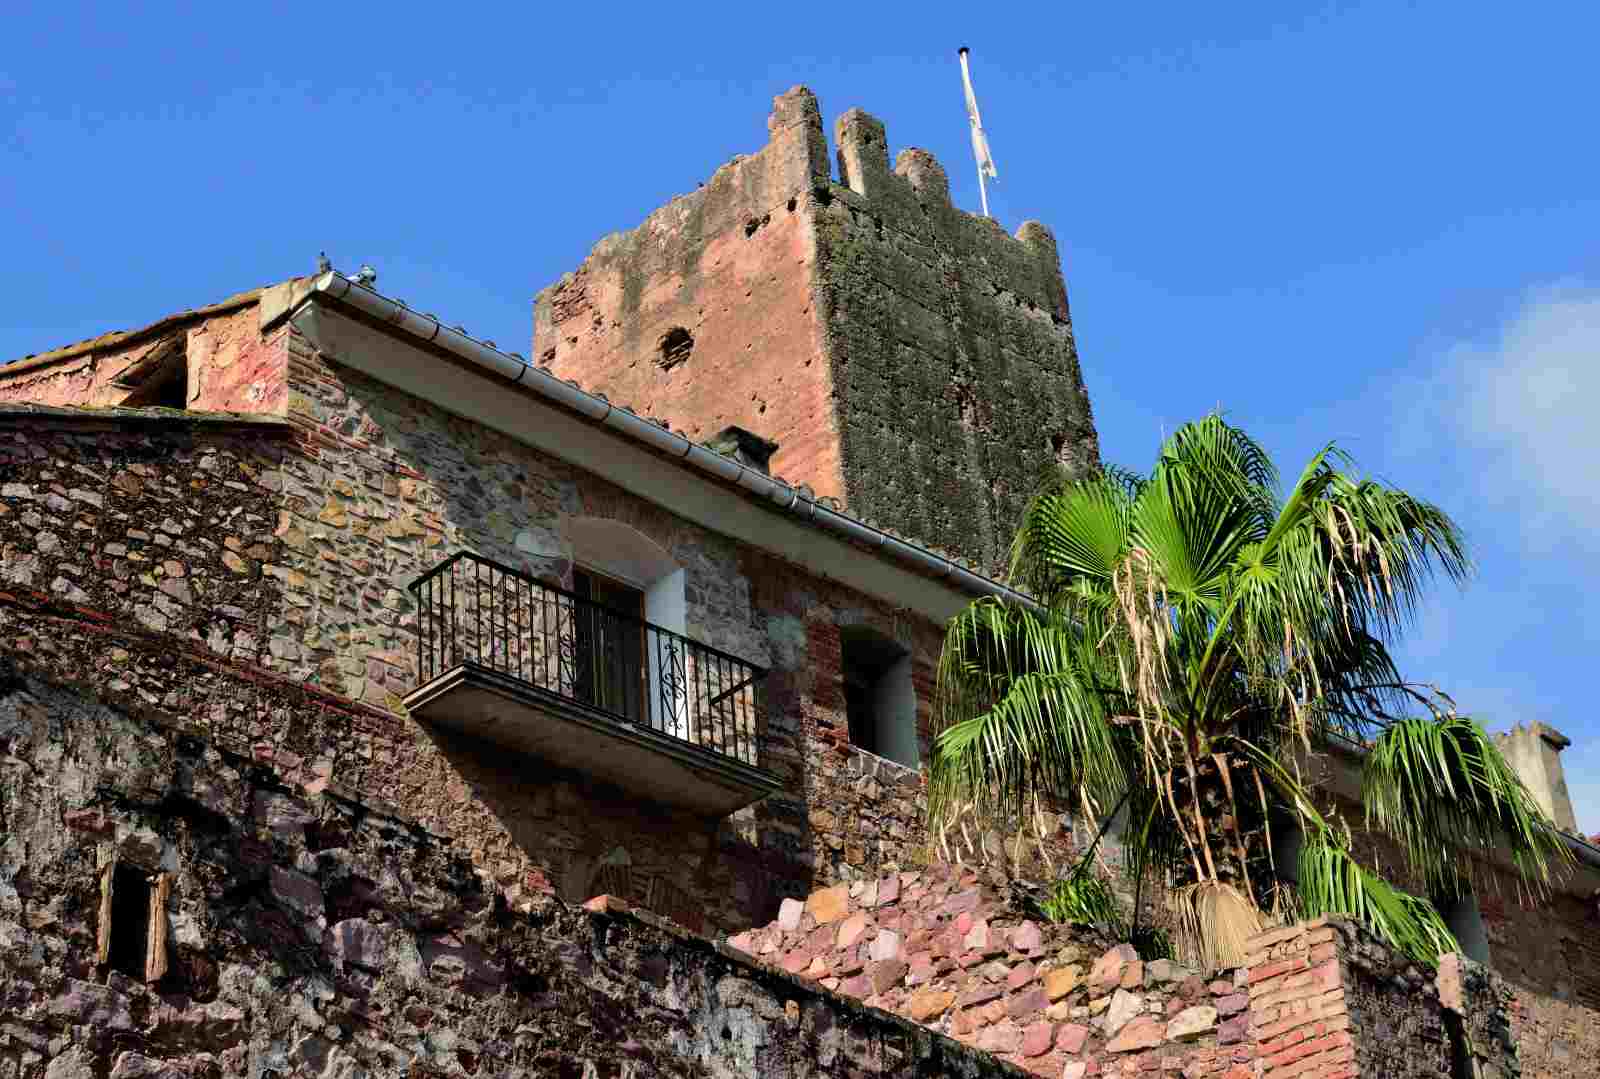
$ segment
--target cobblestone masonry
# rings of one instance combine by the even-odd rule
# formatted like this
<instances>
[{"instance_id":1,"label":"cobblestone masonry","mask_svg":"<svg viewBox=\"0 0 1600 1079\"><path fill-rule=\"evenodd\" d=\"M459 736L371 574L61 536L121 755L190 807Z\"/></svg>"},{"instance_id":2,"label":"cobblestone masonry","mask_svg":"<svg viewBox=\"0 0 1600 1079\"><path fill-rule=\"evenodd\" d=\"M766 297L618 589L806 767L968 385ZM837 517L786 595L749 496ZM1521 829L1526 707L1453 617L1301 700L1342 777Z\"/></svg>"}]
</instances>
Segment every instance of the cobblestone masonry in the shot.
<instances>
[{"instance_id":1,"label":"cobblestone masonry","mask_svg":"<svg viewBox=\"0 0 1600 1079\"><path fill-rule=\"evenodd\" d=\"M773 923L732 937L728 944L771 966L911 1019L1050 1079L1158 1073L1203 1076L1332 1079L1441 1079L1507 1077L1520 1074L1512 1027L1513 992L1500 977L1458 956L1447 956L1435 980L1347 921L1320 919L1259 934L1243 967L1202 975L1170 960L1141 961L1129 944L1111 944L1082 928L1040 924L1020 913L996 886L977 872L937 864L816 892L804 901L787 900Z\"/></svg>"},{"instance_id":2,"label":"cobblestone masonry","mask_svg":"<svg viewBox=\"0 0 1600 1079\"><path fill-rule=\"evenodd\" d=\"M917 864L928 854L918 775L849 746L839 682L839 625L868 622L913 650L925 737L938 628L688 524L587 474L316 358L292 337L294 372L289 421L242 421L155 412L16 412L0 416L0 536L7 645L59 677L229 728L248 752L285 756L312 783L335 777L459 839L474 862L515 903L546 889L579 901L603 885L701 930L736 930L769 917L781 898L825 883ZM414 679L414 612L403 584L456 549L471 547L541 575L566 580L573 554L561 539L560 521L573 513L623 520L666 548L686 569L690 635L771 667L771 717L763 765L784 778L787 790L717 825L663 812L577 775L551 774L530 785L527 765L402 719L398 700ZM281 680L280 721L223 710L203 697L208 677L195 672L213 655ZM311 697L340 705L302 707L301 685Z\"/></svg>"},{"instance_id":3,"label":"cobblestone masonry","mask_svg":"<svg viewBox=\"0 0 1600 1079\"><path fill-rule=\"evenodd\" d=\"M1049 1079L1164 1071L1242 1079L1255 1075L1256 1048L1250 1036L1245 972L1226 971L1206 979L1172 961L1141 962L1130 945L1112 942L1081 928L1042 924L1014 909L998 881L977 871L938 864L817 891L804 901L786 900L775 922L731 938L729 943L766 963L913 1020Z\"/></svg>"},{"instance_id":4,"label":"cobblestone masonry","mask_svg":"<svg viewBox=\"0 0 1600 1079\"><path fill-rule=\"evenodd\" d=\"M1014 522L1045 464L1055 459L1079 471L1098 465L1098 444L1078 363L1056 241L1043 225L1028 221L1011 238L995 222L953 208L943 168L923 150L905 149L891 170L883 125L859 109L848 111L835 128L840 177L830 178L826 135L815 97L801 86L775 98L766 147L723 166L700 190L671 201L630 232L608 235L577 270L541 292L535 304L534 356L553 370L705 438L734 423L778 441L773 470L844 501L854 513L991 566L999 565ZM676 329L693 339L687 355L662 347Z\"/></svg>"},{"instance_id":5,"label":"cobblestone masonry","mask_svg":"<svg viewBox=\"0 0 1600 1079\"><path fill-rule=\"evenodd\" d=\"M590 914L548 897L512 913L452 844L417 824L334 790L308 795L285 762L229 753L196 729L180 730L155 717L133 715L20 674L0 666L0 1064L5 1079L177 1079L283 1076L698 1076L1001 1076L1019 1074L993 1058L782 974L754 967L735 953L603 902ZM96 939L146 930L161 944L161 960L131 973L97 962Z\"/></svg>"}]
</instances>

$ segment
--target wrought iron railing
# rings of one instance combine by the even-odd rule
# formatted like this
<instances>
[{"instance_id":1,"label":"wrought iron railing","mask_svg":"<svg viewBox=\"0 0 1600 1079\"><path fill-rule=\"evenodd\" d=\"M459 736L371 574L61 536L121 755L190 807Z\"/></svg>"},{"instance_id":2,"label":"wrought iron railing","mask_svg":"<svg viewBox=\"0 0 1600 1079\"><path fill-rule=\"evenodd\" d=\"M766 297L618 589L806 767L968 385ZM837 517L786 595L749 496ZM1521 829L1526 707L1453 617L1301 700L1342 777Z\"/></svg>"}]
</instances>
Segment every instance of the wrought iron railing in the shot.
<instances>
[{"instance_id":1,"label":"wrought iron railing","mask_svg":"<svg viewBox=\"0 0 1600 1079\"><path fill-rule=\"evenodd\" d=\"M758 741L764 705L765 669L638 618L548 584L470 552L460 552L410 583L417 604L418 687L462 666L481 668L510 677L537 691L602 714L616 721L638 725L754 766L759 764Z\"/></svg>"}]
</instances>

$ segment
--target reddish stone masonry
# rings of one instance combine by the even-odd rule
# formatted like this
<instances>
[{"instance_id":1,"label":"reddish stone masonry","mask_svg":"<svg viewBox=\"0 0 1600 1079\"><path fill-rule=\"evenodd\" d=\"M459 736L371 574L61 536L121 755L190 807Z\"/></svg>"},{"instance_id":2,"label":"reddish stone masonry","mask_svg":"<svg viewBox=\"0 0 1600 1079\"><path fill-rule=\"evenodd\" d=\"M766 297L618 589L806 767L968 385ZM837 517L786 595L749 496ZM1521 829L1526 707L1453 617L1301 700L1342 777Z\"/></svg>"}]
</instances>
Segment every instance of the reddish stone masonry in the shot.
<instances>
[{"instance_id":1,"label":"reddish stone masonry","mask_svg":"<svg viewBox=\"0 0 1600 1079\"><path fill-rule=\"evenodd\" d=\"M1436 981L1348 921L1323 918L1258 934L1242 967L1203 974L1166 958L1144 962L1126 942L1112 945L1081 928L1042 924L1019 913L990 882L962 866L935 865L814 892L806 901L786 900L775 922L731 937L728 945L783 971L904 1017L1050 1079L1155 1073L1247 1079L1345 1079L1356 1076L1453 1079L1457 1060L1473 1056L1484 1074L1516 1075L1516 1050L1511 1034L1511 993L1495 975L1457 956L1447 956Z\"/></svg>"}]
</instances>

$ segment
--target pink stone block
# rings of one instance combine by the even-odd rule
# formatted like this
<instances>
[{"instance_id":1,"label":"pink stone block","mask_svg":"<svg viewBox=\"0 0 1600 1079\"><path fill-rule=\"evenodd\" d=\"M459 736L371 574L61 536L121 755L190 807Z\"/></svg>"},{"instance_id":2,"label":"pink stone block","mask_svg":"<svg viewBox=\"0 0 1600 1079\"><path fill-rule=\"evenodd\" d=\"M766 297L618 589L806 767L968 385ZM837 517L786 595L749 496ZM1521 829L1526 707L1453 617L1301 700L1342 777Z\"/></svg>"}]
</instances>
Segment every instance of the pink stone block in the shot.
<instances>
[{"instance_id":1,"label":"pink stone block","mask_svg":"<svg viewBox=\"0 0 1600 1079\"><path fill-rule=\"evenodd\" d=\"M1089 1033L1089 1029L1082 1025L1074 1023L1061 1026L1058 1031L1056 1043L1058 1049L1069 1054L1075 1055L1081 1051Z\"/></svg>"},{"instance_id":2,"label":"pink stone block","mask_svg":"<svg viewBox=\"0 0 1600 1079\"><path fill-rule=\"evenodd\" d=\"M1036 988L1012 997L1007 1002L1007 1012L1013 1019L1026 1019L1044 1010L1048 1005L1048 1000L1042 989Z\"/></svg>"},{"instance_id":3,"label":"pink stone block","mask_svg":"<svg viewBox=\"0 0 1600 1079\"><path fill-rule=\"evenodd\" d=\"M1225 1017L1234 1015L1244 1011L1249 1007L1249 998L1247 994L1232 994L1219 997L1214 1001L1219 1015Z\"/></svg>"},{"instance_id":4,"label":"pink stone block","mask_svg":"<svg viewBox=\"0 0 1600 1079\"><path fill-rule=\"evenodd\" d=\"M898 932L888 929L883 929L876 935L870 946L869 959L874 960L885 960L897 958L901 955L901 938Z\"/></svg>"},{"instance_id":5,"label":"pink stone block","mask_svg":"<svg viewBox=\"0 0 1600 1079\"><path fill-rule=\"evenodd\" d=\"M1006 977L1007 988L1013 990L1019 989L1033 980L1037 972L1032 963L1025 961L1011 969Z\"/></svg>"},{"instance_id":6,"label":"pink stone block","mask_svg":"<svg viewBox=\"0 0 1600 1079\"><path fill-rule=\"evenodd\" d=\"M988 1052L1005 1054L1018 1052L1022 1041L1022 1032L1014 1023L1002 1022L984 1030L979 1038L978 1047Z\"/></svg>"},{"instance_id":7,"label":"pink stone block","mask_svg":"<svg viewBox=\"0 0 1600 1079\"><path fill-rule=\"evenodd\" d=\"M1042 934L1038 925L1031 921L1025 921L1011 933L1011 946L1016 950L1025 954L1030 954L1042 947Z\"/></svg>"},{"instance_id":8,"label":"pink stone block","mask_svg":"<svg viewBox=\"0 0 1600 1079\"><path fill-rule=\"evenodd\" d=\"M868 917L860 912L847 918L839 927L837 939L837 947L847 949L853 946L860 938L869 924Z\"/></svg>"},{"instance_id":9,"label":"pink stone block","mask_svg":"<svg viewBox=\"0 0 1600 1079\"><path fill-rule=\"evenodd\" d=\"M965 936L964 943L967 950L982 952L989 947L989 933L987 921L980 919L975 921Z\"/></svg>"},{"instance_id":10,"label":"pink stone block","mask_svg":"<svg viewBox=\"0 0 1600 1079\"><path fill-rule=\"evenodd\" d=\"M781 903L777 923L784 932L791 932L799 928L801 917L804 911L804 903L798 899L788 898Z\"/></svg>"},{"instance_id":11,"label":"pink stone block","mask_svg":"<svg viewBox=\"0 0 1600 1079\"><path fill-rule=\"evenodd\" d=\"M899 984L907 972L908 964L903 960L896 957L873 962L868 965L866 975L872 985L875 992L882 993Z\"/></svg>"},{"instance_id":12,"label":"pink stone block","mask_svg":"<svg viewBox=\"0 0 1600 1079\"><path fill-rule=\"evenodd\" d=\"M1024 1031L1019 1051L1023 1057L1031 1058L1041 1056L1050 1050L1055 1037L1055 1027L1047 1021L1040 1021L1028 1025Z\"/></svg>"}]
</instances>

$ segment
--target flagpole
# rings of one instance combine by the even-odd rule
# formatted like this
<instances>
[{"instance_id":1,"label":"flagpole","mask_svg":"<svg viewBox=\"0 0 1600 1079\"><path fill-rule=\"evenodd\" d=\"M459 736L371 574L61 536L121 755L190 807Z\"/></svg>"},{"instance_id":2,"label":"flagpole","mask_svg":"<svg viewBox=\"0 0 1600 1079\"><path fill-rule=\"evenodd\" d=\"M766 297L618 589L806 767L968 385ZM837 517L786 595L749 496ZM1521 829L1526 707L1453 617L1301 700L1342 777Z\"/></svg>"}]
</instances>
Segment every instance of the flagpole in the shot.
<instances>
[{"instance_id":1,"label":"flagpole","mask_svg":"<svg viewBox=\"0 0 1600 1079\"><path fill-rule=\"evenodd\" d=\"M986 188L986 159L988 155L986 140L982 134L981 119L978 113L976 101L972 88L968 63L968 48L964 46L957 49L962 73L964 91L968 104L969 118L973 131L975 156L980 189L980 199L983 216L989 217ZM992 159L989 159L988 167L993 168ZM983 146L980 151L980 140Z\"/></svg>"}]
</instances>

